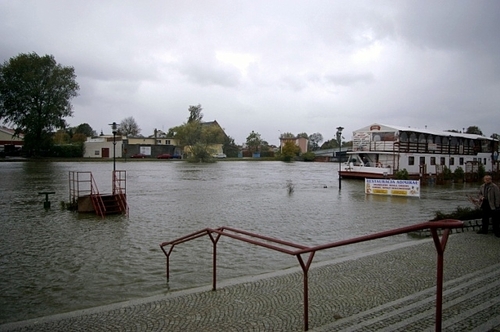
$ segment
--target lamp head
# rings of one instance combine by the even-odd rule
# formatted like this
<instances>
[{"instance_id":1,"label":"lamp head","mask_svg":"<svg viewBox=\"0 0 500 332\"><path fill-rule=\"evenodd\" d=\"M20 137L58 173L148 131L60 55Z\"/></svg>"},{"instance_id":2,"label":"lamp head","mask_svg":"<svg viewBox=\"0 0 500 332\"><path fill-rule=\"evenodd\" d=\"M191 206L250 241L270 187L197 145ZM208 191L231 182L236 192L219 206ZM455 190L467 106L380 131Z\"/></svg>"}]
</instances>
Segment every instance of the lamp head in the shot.
<instances>
[{"instance_id":1,"label":"lamp head","mask_svg":"<svg viewBox=\"0 0 500 332\"><path fill-rule=\"evenodd\" d=\"M116 134L117 132L117 126L118 126L116 122L111 123L113 124L108 124L111 126L113 134Z\"/></svg>"}]
</instances>

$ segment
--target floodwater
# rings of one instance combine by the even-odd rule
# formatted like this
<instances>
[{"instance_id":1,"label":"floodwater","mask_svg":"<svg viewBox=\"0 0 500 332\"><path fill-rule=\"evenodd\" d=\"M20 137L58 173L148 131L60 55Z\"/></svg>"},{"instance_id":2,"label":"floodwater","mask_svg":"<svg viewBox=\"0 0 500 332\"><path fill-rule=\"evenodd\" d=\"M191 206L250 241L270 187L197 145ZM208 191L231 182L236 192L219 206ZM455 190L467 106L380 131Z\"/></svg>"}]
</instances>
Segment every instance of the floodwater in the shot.
<instances>
[{"instance_id":1,"label":"floodwater","mask_svg":"<svg viewBox=\"0 0 500 332\"><path fill-rule=\"evenodd\" d=\"M458 206L471 206L465 195L476 192L477 185L422 186L420 198L391 197L364 195L364 181L342 179L342 190L338 187L337 165L332 163L287 163L268 161L224 161L212 164L191 164L181 161L117 161L116 169L127 171L127 188L129 216L109 216L103 219L93 214L80 214L62 209L59 203L69 201L69 171L92 171L101 193L111 192L111 162L25 162L0 162L0 324L165 293L176 290L211 284L211 241L205 237L177 246L171 256L171 276L168 284L165 275L165 257L158 244L209 227L227 226L306 245L318 245L422 222L433 218L436 211L450 212ZM218 244L218 280L247 276L298 266L296 258L223 237ZM314 262L330 259L358 250L366 250L396 242L418 241L407 234L356 245L332 249L316 254ZM49 197L53 208L44 211L42 191L55 191ZM293 183L294 191L290 195L286 183Z\"/></svg>"}]
</instances>

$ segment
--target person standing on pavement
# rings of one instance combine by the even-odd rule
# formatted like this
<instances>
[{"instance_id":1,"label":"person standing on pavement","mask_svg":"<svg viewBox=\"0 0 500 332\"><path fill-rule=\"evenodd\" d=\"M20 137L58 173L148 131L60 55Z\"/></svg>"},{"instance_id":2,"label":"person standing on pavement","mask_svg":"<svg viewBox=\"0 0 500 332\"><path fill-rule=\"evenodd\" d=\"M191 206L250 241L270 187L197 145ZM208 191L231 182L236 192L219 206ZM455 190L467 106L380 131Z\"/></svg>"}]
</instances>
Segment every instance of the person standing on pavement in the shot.
<instances>
[{"instance_id":1,"label":"person standing on pavement","mask_svg":"<svg viewBox=\"0 0 500 332\"><path fill-rule=\"evenodd\" d=\"M500 237L500 190L498 186L492 182L492 177L489 175L485 175L483 179L484 183L480 186L479 191L479 197L481 204L481 208L483 211L482 221L482 225L481 230L476 233L480 234L487 234L488 232L489 220L492 219L493 233L494 231L495 236Z\"/></svg>"}]
</instances>

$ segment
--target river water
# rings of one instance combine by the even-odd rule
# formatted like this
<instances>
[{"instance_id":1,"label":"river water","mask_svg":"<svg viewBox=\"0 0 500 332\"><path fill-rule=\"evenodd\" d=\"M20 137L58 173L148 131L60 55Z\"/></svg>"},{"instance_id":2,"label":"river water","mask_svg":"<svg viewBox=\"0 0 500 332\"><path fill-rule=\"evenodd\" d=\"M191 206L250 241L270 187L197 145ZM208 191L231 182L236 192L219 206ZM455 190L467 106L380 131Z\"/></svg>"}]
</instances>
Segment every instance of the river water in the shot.
<instances>
[{"instance_id":1,"label":"river water","mask_svg":"<svg viewBox=\"0 0 500 332\"><path fill-rule=\"evenodd\" d=\"M109 216L103 219L92 214L81 214L61 209L60 201L69 202L69 171L92 171L101 193L111 192L111 162L0 162L0 324L165 293L176 290L211 284L211 242L207 236L176 247L171 257L171 278L167 284L165 274L165 258L158 244L207 227L228 226L306 245L318 245L422 222L433 218L436 211L450 212L458 206L471 206L465 195L477 192L477 184L463 184L447 186L422 186L420 198L391 197L364 195L364 181L344 180L339 191L336 165L332 163L287 163L268 161L224 161L212 164L191 164L181 161L118 161L116 168L127 171L127 192L130 211L128 216ZM296 258L222 237L218 245L218 280L264 273L298 265ZM335 258L357 250L366 250L396 242L418 241L407 234L357 245L333 249L316 254L314 262ZM52 208L46 211L43 207L44 195L38 195L42 191L55 191L50 197ZM290 181L295 190L290 195L286 187Z\"/></svg>"}]
</instances>

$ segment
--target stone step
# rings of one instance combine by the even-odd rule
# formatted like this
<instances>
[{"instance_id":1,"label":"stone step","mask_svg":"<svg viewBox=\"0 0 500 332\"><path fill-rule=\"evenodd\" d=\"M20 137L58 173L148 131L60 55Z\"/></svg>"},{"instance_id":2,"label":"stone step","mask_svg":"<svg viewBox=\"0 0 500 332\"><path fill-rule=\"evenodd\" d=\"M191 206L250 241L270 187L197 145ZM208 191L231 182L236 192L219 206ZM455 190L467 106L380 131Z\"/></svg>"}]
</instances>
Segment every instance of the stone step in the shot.
<instances>
[{"instance_id":1,"label":"stone step","mask_svg":"<svg viewBox=\"0 0 500 332\"><path fill-rule=\"evenodd\" d=\"M500 318L491 318L491 312L496 312L500 314L500 263L444 283L443 301L442 326L443 331L461 331L465 330L472 331L492 331L495 327L500 325ZM435 325L435 311L436 289L433 287L417 293L346 318L339 319L333 323L311 330L315 331L375 331L379 330L390 331L434 331Z\"/></svg>"}]
</instances>

